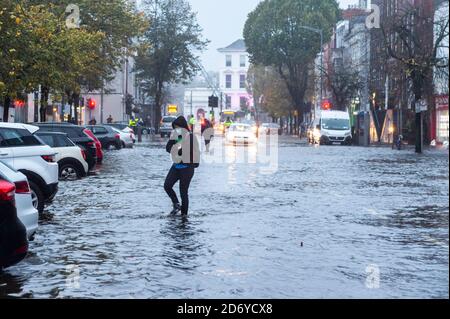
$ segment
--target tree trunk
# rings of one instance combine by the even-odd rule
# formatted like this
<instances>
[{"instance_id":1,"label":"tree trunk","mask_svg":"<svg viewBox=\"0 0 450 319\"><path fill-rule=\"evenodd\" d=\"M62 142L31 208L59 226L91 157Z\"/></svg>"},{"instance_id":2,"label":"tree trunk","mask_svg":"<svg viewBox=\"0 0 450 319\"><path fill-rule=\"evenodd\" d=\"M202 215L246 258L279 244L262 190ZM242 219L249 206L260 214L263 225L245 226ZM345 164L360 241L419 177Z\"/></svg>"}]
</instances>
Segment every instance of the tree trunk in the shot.
<instances>
[{"instance_id":1,"label":"tree trunk","mask_svg":"<svg viewBox=\"0 0 450 319\"><path fill-rule=\"evenodd\" d=\"M49 91L49 90L47 87L43 86L41 88L41 92L40 111L40 121L42 122L46 122L46 117L48 105Z\"/></svg>"},{"instance_id":2,"label":"tree trunk","mask_svg":"<svg viewBox=\"0 0 450 319\"><path fill-rule=\"evenodd\" d=\"M161 120L162 116L161 112L162 100L162 95L163 85L162 83L158 83L157 85L155 97L155 102L154 119L154 123L155 127L159 127L159 124Z\"/></svg>"},{"instance_id":3,"label":"tree trunk","mask_svg":"<svg viewBox=\"0 0 450 319\"><path fill-rule=\"evenodd\" d=\"M74 120L76 125L78 125L80 124L80 120L78 115L79 111L80 103L80 95L77 93L73 93L72 97L74 106Z\"/></svg>"},{"instance_id":4,"label":"tree trunk","mask_svg":"<svg viewBox=\"0 0 450 319\"><path fill-rule=\"evenodd\" d=\"M3 122L9 122L9 110L11 102L11 99L9 95L6 95L4 98L4 103L3 108L4 106L3 115Z\"/></svg>"}]
</instances>

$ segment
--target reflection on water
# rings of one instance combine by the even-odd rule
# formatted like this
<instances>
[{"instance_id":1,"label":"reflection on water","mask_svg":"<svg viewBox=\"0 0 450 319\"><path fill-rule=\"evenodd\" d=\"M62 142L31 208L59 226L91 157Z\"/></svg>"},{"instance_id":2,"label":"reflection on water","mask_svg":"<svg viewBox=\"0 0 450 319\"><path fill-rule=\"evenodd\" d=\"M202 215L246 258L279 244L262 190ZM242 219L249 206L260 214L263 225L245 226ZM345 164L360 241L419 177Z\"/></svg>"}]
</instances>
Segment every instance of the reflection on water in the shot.
<instances>
[{"instance_id":1,"label":"reflection on water","mask_svg":"<svg viewBox=\"0 0 450 319\"><path fill-rule=\"evenodd\" d=\"M0 297L57 298L371 298L393 297L398 298L448 298L448 217L449 213L448 154L431 152L419 157L410 152L380 148L332 147L308 147L293 139L283 139L280 144L277 170L267 175L261 174L258 164L245 163L203 162L195 174L190 192L192 210L187 218L169 216L171 205L163 189L164 179L171 165L169 155L165 153L164 141L157 139L132 149L109 151L97 175L71 183L61 183L56 201L41 218L41 226L35 240L30 246L31 252L25 261L0 274ZM239 148L244 151L245 161L258 152L257 148L237 146L224 149L224 154L231 159L238 157ZM380 288L370 290L366 285L368 266L380 270Z\"/></svg>"}]
</instances>

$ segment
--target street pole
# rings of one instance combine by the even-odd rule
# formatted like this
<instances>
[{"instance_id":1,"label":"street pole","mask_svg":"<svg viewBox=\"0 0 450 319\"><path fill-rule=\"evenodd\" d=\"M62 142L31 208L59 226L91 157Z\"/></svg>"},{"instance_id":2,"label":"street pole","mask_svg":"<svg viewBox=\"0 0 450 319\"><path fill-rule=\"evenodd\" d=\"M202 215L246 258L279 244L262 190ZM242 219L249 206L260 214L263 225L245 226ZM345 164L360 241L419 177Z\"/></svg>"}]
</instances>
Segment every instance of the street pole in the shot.
<instances>
[{"instance_id":1,"label":"street pole","mask_svg":"<svg viewBox=\"0 0 450 319\"><path fill-rule=\"evenodd\" d=\"M190 102L190 115L193 115L193 92L191 89Z\"/></svg>"},{"instance_id":2,"label":"street pole","mask_svg":"<svg viewBox=\"0 0 450 319\"><path fill-rule=\"evenodd\" d=\"M324 69L323 60L323 30L320 30L321 42L321 70L320 79L321 83L320 88L321 93L320 94L320 98L319 107L321 107L323 100L323 67Z\"/></svg>"}]
</instances>

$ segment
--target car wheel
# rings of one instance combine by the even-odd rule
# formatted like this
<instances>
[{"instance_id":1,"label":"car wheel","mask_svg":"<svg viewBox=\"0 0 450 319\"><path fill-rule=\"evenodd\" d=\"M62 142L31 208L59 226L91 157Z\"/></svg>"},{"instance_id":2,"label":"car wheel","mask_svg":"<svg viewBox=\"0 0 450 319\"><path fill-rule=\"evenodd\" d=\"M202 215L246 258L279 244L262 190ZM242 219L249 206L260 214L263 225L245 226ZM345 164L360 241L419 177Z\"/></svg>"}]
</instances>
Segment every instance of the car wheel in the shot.
<instances>
[{"instance_id":1,"label":"car wheel","mask_svg":"<svg viewBox=\"0 0 450 319\"><path fill-rule=\"evenodd\" d=\"M120 142L122 143L122 148L124 148L125 150L126 146L126 145L124 141Z\"/></svg>"},{"instance_id":2,"label":"car wheel","mask_svg":"<svg viewBox=\"0 0 450 319\"><path fill-rule=\"evenodd\" d=\"M78 169L74 164L69 163L67 164L63 164L61 167L59 172L60 180L65 181L73 181L79 179L79 175L80 177L81 175Z\"/></svg>"},{"instance_id":3,"label":"car wheel","mask_svg":"<svg viewBox=\"0 0 450 319\"><path fill-rule=\"evenodd\" d=\"M38 210L39 214L42 214L44 210L45 197L42 191L36 183L30 180L29 179L29 183L31 194L33 207Z\"/></svg>"}]
</instances>

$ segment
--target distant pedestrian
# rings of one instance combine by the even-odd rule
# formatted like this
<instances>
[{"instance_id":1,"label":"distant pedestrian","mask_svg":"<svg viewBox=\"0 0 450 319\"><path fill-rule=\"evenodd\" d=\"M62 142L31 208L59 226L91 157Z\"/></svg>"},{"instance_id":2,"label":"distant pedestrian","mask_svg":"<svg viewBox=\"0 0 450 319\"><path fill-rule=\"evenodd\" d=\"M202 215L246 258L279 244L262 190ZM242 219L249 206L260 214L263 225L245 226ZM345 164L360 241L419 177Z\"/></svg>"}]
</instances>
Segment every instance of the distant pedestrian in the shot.
<instances>
[{"instance_id":1,"label":"distant pedestrian","mask_svg":"<svg viewBox=\"0 0 450 319\"><path fill-rule=\"evenodd\" d=\"M96 125L97 123L96 118L95 120L95 116L94 118L90 120L89 125Z\"/></svg>"},{"instance_id":2,"label":"distant pedestrian","mask_svg":"<svg viewBox=\"0 0 450 319\"><path fill-rule=\"evenodd\" d=\"M112 115L109 115L108 119L107 117L107 122L108 124L112 124L113 123L113 119Z\"/></svg>"},{"instance_id":3,"label":"distant pedestrian","mask_svg":"<svg viewBox=\"0 0 450 319\"><path fill-rule=\"evenodd\" d=\"M201 121L201 133L204 138L205 141L206 151L208 154L210 147L210 143L213 136L212 137L211 130L208 129L212 129L212 125L211 123L207 118L203 117Z\"/></svg>"},{"instance_id":4,"label":"distant pedestrian","mask_svg":"<svg viewBox=\"0 0 450 319\"><path fill-rule=\"evenodd\" d=\"M199 168L199 149L197 140L184 117L180 116L171 124L174 130L166 147L166 151L172 155L173 164L165 180L164 189L172 201L173 207L171 214L174 215L181 211L182 215L187 216L189 209L189 188L195 172L195 168ZM180 184L181 206L173 187L178 181Z\"/></svg>"}]
</instances>

